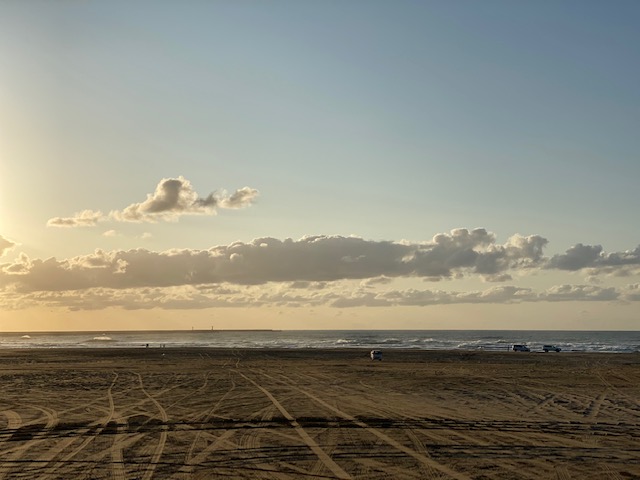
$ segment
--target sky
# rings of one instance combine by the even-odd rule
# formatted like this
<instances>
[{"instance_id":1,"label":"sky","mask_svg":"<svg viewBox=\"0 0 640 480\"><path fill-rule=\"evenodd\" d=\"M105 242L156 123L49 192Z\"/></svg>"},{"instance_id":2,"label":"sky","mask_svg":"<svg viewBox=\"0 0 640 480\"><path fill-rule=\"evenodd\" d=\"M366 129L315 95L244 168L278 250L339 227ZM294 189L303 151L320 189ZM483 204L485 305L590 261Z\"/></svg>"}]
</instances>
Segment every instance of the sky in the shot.
<instances>
[{"instance_id":1,"label":"sky","mask_svg":"<svg viewBox=\"0 0 640 480\"><path fill-rule=\"evenodd\" d=\"M636 1L509 1L246 0L174 1L6 0L0 3L0 331L195 329L499 329L636 330L640 327L640 155L640 4Z\"/></svg>"}]
</instances>

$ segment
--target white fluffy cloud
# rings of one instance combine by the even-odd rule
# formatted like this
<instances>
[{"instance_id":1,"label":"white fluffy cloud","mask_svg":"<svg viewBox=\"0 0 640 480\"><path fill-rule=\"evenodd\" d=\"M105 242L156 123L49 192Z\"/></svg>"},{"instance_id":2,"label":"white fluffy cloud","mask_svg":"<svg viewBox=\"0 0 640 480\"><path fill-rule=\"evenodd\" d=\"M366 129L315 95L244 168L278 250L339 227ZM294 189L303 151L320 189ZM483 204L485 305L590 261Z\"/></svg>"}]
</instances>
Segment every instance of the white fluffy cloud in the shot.
<instances>
[{"instance_id":1,"label":"white fluffy cloud","mask_svg":"<svg viewBox=\"0 0 640 480\"><path fill-rule=\"evenodd\" d=\"M2 256L8 251L16 245L16 243L0 235L0 257Z\"/></svg>"},{"instance_id":2,"label":"white fluffy cloud","mask_svg":"<svg viewBox=\"0 0 640 480\"><path fill-rule=\"evenodd\" d=\"M56 227L71 227L94 226L101 221L112 220L124 222L144 222L175 221L184 215L215 215L218 209L238 209L245 208L251 205L259 194L257 190L247 187L242 188L229 195L225 192L210 194L206 197L200 197L194 189L189 181L181 176L177 178L162 179L156 187L154 193L148 194L145 201L138 203L134 203L121 210L112 210L108 216L99 211L87 210L78 213L71 217L56 217L49 220L46 225Z\"/></svg>"},{"instance_id":3,"label":"white fluffy cloud","mask_svg":"<svg viewBox=\"0 0 640 480\"><path fill-rule=\"evenodd\" d=\"M640 267L640 245L634 249L623 252L605 253L601 245L584 245L580 243L568 249L563 255L555 255L548 261L547 268L573 271L585 269L591 269L591 273L596 273L600 270L606 273L612 273L616 270L622 270L627 272L631 269Z\"/></svg>"},{"instance_id":4,"label":"white fluffy cloud","mask_svg":"<svg viewBox=\"0 0 640 480\"><path fill-rule=\"evenodd\" d=\"M257 197L259 192L255 189L244 187L237 190L231 195L223 194L219 196L218 203L221 208L234 209L238 209L245 208L251 205L256 197Z\"/></svg>"},{"instance_id":5,"label":"white fluffy cloud","mask_svg":"<svg viewBox=\"0 0 640 480\"><path fill-rule=\"evenodd\" d=\"M75 214L71 217L58 217L52 218L47 221L47 226L58 227L92 227L97 225L97 223L105 218L103 213L99 211L88 210L84 210Z\"/></svg>"},{"instance_id":6,"label":"white fluffy cloud","mask_svg":"<svg viewBox=\"0 0 640 480\"><path fill-rule=\"evenodd\" d=\"M563 254L547 258L542 253L547 240L539 236L513 236L502 244L497 243L495 236L483 229L458 229L434 236L432 240L418 243L367 240L357 237L329 236L308 236L298 240L263 238L200 250L183 249L158 252L142 249L123 251L97 250L91 254L65 259L32 259L22 253L10 263L0 264L0 303L32 302L55 305L59 302L71 308L98 308L102 305L118 305L128 308L178 308L202 308L220 305L228 306L253 305L303 306L326 305L337 307L362 306L415 306L457 303L492 303L586 301L640 301L640 288L636 283L625 288L588 285L561 285L542 291L510 285L498 286L481 291L401 290L393 288L394 278L419 278L427 280L452 279L474 276L495 281L510 279L511 273L538 272L552 269L570 271L583 270L591 275L610 274L615 270L625 271L637 264L639 249L618 253L606 253L599 247L576 245ZM5 251L14 244L0 236L0 244Z\"/></svg>"},{"instance_id":7,"label":"white fluffy cloud","mask_svg":"<svg viewBox=\"0 0 640 480\"><path fill-rule=\"evenodd\" d=\"M415 265L417 275L428 277L450 277L453 272L466 268L476 273L490 277L500 274L512 268L525 268L537 266L542 258L544 248L549 241L538 235L527 236L515 235L502 245L496 243L495 235L483 229L475 229L471 231L464 229L456 229L447 234L437 234L430 243L421 248L414 251L409 259L411 264Z\"/></svg>"},{"instance_id":8,"label":"white fluffy cloud","mask_svg":"<svg viewBox=\"0 0 640 480\"><path fill-rule=\"evenodd\" d=\"M100 287L123 288L232 283L245 285L297 281L318 282L351 279L370 279L380 277L398 277L449 278L464 274L495 275L513 268L530 268L540 261L542 247L547 241L539 236L511 238L503 245L496 244L495 236L482 229L470 231L458 229L448 234L438 234L431 242L415 243L365 240L357 237L327 236L309 236L296 241L289 239L261 238L248 243L238 242L205 250L176 250L159 253L143 249L107 252L98 250L92 254L59 261L54 259L29 261L29 268L24 267L24 260L18 260L19 265L4 265L0 277L0 284L14 283L25 291L42 290L75 290Z\"/></svg>"}]
</instances>

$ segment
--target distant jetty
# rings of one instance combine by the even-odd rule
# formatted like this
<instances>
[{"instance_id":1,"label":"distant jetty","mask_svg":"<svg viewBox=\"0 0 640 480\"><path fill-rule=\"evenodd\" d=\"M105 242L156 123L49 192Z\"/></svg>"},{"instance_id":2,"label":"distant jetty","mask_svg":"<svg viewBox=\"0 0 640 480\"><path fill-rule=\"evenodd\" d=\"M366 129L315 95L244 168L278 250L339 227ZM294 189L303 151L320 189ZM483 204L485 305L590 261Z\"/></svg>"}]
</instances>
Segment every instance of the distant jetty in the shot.
<instances>
[{"instance_id":1,"label":"distant jetty","mask_svg":"<svg viewBox=\"0 0 640 480\"><path fill-rule=\"evenodd\" d=\"M281 330L267 329L215 329L213 328L209 331L220 332L281 332Z\"/></svg>"}]
</instances>

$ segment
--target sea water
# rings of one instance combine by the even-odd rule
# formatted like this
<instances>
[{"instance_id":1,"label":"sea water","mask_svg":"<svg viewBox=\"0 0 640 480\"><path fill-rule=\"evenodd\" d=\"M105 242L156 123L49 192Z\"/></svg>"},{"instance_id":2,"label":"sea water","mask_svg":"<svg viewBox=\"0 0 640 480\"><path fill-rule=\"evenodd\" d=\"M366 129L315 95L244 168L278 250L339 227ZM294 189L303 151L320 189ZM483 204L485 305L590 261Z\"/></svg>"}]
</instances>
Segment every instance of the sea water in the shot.
<instances>
[{"instance_id":1,"label":"sea water","mask_svg":"<svg viewBox=\"0 0 640 480\"><path fill-rule=\"evenodd\" d=\"M509 351L513 344L527 344L532 351L541 351L544 344L552 344L561 348L563 352L602 352L623 353L640 352L640 331L542 331L468 330L285 330L189 330L185 331L124 331L102 332L44 332L0 333L0 348L110 348L203 347L226 348L332 348L453 350L472 351Z\"/></svg>"}]
</instances>

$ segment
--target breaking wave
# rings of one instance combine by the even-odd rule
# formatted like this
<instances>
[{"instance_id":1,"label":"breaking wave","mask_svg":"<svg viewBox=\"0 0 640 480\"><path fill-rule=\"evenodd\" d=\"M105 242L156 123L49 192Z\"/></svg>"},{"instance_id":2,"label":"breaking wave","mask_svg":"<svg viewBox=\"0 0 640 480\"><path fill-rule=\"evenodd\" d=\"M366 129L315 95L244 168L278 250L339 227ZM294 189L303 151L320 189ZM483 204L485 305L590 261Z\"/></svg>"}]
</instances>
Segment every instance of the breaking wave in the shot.
<instances>
[{"instance_id":1,"label":"breaking wave","mask_svg":"<svg viewBox=\"0 0 640 480\"><path fill-rule=\"evenodd\" d=\"M92 341L101 342L106 342L114 340L110 337L105 335L100 335L102 336L97 336L92 338Z\"/></svg>"}]
</instances>

